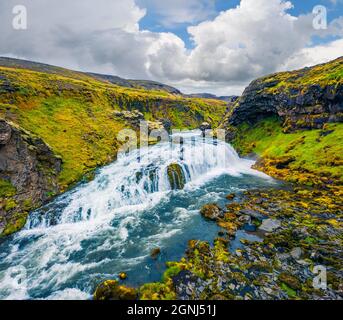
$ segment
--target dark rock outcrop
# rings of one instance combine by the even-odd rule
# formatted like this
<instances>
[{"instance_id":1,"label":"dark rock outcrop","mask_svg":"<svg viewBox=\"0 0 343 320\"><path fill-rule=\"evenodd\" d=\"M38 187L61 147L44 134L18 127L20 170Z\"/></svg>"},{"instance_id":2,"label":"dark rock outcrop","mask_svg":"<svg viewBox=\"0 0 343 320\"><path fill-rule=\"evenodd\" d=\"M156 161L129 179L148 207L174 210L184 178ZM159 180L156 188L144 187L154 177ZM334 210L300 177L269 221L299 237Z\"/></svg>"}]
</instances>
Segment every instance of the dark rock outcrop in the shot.
<instances>
[{"instance_id":1,"label":"dark rock outcrop","mask_svg":"<svg viewBox=\"0 0 343 320\"><path fill-rule=\"evenodd\" d=\"M228 120L228 124L236 126L244 122L255 123L261 119L274 115L280 117L284 122L285 131L290 131L300 129L321 129L326 122L343 122L343 83L338 81L331 82L327 79L322 79L317 77L318 73L322 77L327 76L325 67L333 65L331 72L342 68L343 58L340 58L328 64L320 65L315 67L287 73L280 73L255 80L247 87Z\"/></svg>"},{"instance_id":2,"label":"dark rock outcrop","mask_svg":"<svg viewBox=\"0 0 343 320\"><path fill-rule=\"evenodd\" d=\"M203 206L200 211L201 215L205 218L209 220L216 221L223 216L221 208L218 205L214 204L209 204L204 206Z\"/></svg>"},{"instance_id":3,"label":"dark rock outcrop","mask_svg":"<svg viewBox=\"0 0 343 320\"><path fill-rule=\"evenodd\" d=\"M2 228L11 220L14 213L17 214L24 210L24 205L27 209L31 209L49 199L52 194L59 192L59 188L57 182L57 176L61 169L62 162L60 158L56 156L44 141L34 136L28 132L0 118L0 179L9 183L17 190L12 200L15 205L9 211L4 204L9 199L1 199L0 210L0 215Z\"/></svg>"}]
</instances>

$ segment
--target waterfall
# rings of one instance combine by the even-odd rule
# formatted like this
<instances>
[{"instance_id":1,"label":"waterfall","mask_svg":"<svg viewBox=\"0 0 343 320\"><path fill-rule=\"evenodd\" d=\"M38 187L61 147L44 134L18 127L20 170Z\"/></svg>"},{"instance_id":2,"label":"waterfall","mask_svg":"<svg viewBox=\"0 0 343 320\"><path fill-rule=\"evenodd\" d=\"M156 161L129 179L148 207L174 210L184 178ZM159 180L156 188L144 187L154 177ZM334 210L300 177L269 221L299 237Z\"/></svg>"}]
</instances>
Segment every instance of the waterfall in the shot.
<instances>
[{"instance_id":1,"label":"waterfall","mask_svg":"<svg viewBox=\"0 0 343 320\"><path fill-rule=\"evenodd\" d=\"M232 147L224 142L202 138L200 132L187 132L170 138L175 141L181 135L183 143L164 142L119 156L117 161L97 171L94 181L81 184L57 198L31 214L24 229L0 243L0 299L86 299L91 297L95 285L102 280L115 278L118 273L125 271L129 273L128 284L134 285L160 280L162 270L150 258L151 249L158 247L164 252L160 258L164 262L181 258L189 239L213 240L218 231L216 224L205 221L198 212L205 203L221 201L229 193L269 185L271 180L264 175L252 169L253 161L241 159Z\"/></svg>"},{"instance_id":2,"label":"waterfall","mask_svg":"<svg viewBox=\"0 0 343 320\"><path fill-rule=\"evenodd\" d=\"M116 162L100 170L93 181L79 187L55 200L53 204L48 205L31 214L25 229L46 228L61 224L65 224L102 219L111 219L117 211L125 208L137 206L141 209L153 203L158 203L164 195L172 189L168 177L168 166L175 163L179 165L186 180L186 189L191 184L210 177L225 173L236 176L245 173L257 173L251 169L252 161L241 159L233 148L225 142L211 139L205 139L194 133L186 133L182 135L183 144L176 144L165 142L141 150L137 150L127 155L121 155Z\"/></svg>"}]
</instances>

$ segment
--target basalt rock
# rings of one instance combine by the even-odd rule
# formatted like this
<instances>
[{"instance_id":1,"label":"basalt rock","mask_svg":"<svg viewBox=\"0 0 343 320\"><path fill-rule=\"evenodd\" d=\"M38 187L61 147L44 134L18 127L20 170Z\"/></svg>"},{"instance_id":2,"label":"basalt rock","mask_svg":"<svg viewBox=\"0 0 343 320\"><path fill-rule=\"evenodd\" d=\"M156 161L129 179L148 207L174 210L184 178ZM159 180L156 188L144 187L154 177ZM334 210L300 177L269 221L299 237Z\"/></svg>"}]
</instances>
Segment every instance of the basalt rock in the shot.
<instances>
[{"instance_id":1,"label":"basalt rock","mask_svg":"<svg viewBox=\"0 0 343 320\"><path fill-rule=\"evenodd\" d=\"M159 256L161 254L161 250L160 248L156 248L152 250L150 255L152 259L156 260Z\"/></svg>"},{"instance_id":2,"label":"basalt rock","mask_svg":"<svg viewBox=\"0 0 343 320\"><path fill-rule=\"evenodd\" d=\"M57 182L57 176L61 170L62 160L55 155L46 143L28 132L0 118L0 180L4 181L13 186L16 191L11 197L2 196L0 200L0 225L4 231L9 224L16 224L18 219L24 218L20 213L26 210L29 210L41 204L50 198L52 194L59 192L59 188Z\"/></svg>"}]
</instances>

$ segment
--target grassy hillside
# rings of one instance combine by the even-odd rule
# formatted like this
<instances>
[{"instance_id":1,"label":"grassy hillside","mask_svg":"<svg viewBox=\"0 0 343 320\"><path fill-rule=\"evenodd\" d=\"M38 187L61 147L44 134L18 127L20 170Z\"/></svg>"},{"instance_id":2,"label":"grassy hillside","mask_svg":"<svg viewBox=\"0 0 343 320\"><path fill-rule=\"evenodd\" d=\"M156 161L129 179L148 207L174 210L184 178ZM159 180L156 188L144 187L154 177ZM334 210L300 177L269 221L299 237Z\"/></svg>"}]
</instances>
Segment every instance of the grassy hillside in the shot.
<instances>
[{"instance_id":1,"label":"grassy hillside","mask_svg":"<svg viewBox=\"0 0 343 320\"><path fill-rule=\"evenodd\" d=\"M60 177L61 184L66 187L71 183L79 180L83 175L97 166L105 164L114 159L118 145L116 139L118 132L128 125L125 122L113 117L114 110L133 110L137 109L143 113L148 120L161 119L169 119L176 128L194 128L198 126L205 120L217 125L225 111L227 105L219 101L196 99L185 99L179 96L175 96L163 91L150 91L120 87L107 83L102 82L86 76L82 80L78 77L74 80L72 71L64 76L56 74L50 74L28 70L0 67L0 117L11 121L42 138L63 160L63 170Z\"/></svg>"},{"instance_id":2,"label":"grassy hillside","mask_svg":"<svg viewBox=\"0 0 343 320\"><path fill-rule=\"evenodd\" d=\"M343 123L338 123L328 124L321 130L315 130L299 131L291 133L284 133L283 129L280 122L276 117L264 119L253 126L246 124L239 125L236 136L232 143L237 150L243 155L254 153L258 155L263 159L257 163L256 167L264 171L268 174L287 181L311 185L324 183L326 184L334 182L341 184L343 183Z\"/></svg>"},{"instance_id":3,"label":"grassy hillside","mask_svg":"<svg viewBox=\"0 0 343 320\"><path fill-rule=\"evenodd\" d=\"M94 169L115 160L121 142L117 140L118 133L125 128L138 129L129 119L118 117L118 111L140 111L146 120L155 121L160 120L169 121L173 128L187 129L199 127L205 121L217 126L225 112L227 104L221 101L189 98L172 94L164 90L148 90L137 88L121 87L101 79L96 79L90 75L54 67L35 64L27 69L18 69L16 64L2 67L0 62L0 120L6 120L2 124L2 130L10 130L9 125L16 132L11 141L13 150L21 149L15 160L22 170L13 168L10 147L1 150L1 160L5 168L0 175L0 234L9 234L23 227L28 212L71 186L85 177L90 176ZM58 159L62 159L62 170L50 169L50 162L58 163ZM43 146L50 147L53 157ZM40 179L41 184L35 183L35 179ZM12 163L12 168L8 169L8 163ZM28 184L23 186L23 181ZM30 156L30 162L26 157Z\"/></svg>"},{"instance_id":4,"label":"grassy hillside","mask_svg":"<svg viewBox=\"0 0 343 320\"><path fill-rule=\"evenodd\" d=\"M318 85L323 88L330 86L337 87L343 84L343 59L342 57L328 63L322 64L309 68L287 72L278 73L264 77L260 79L267 86L263 93L275 93L273 94L292 92L292 90L301 90L305 91L309 86Z\"/></svg>"},{"instance_id":5,"label":"grassy hillside","mask_svg":"<svg viewBox=\"0 0 343 320\"><path fill-rule=\"evenodd\" d=\"M124 79L117 76L92 73L87 73L76 71L41 63L18 59L4 57L0 57L0 66L4 67L8 67L20 69L23 69L51 74L66 76L75 79L85 80L92 78L101 82L111 83L123 87L134 88L152 90L156 90L165 91L174 94L182 94L179 90L170 86L158 82L147 80L134 80Z\"/></svg>"}]
</instances>

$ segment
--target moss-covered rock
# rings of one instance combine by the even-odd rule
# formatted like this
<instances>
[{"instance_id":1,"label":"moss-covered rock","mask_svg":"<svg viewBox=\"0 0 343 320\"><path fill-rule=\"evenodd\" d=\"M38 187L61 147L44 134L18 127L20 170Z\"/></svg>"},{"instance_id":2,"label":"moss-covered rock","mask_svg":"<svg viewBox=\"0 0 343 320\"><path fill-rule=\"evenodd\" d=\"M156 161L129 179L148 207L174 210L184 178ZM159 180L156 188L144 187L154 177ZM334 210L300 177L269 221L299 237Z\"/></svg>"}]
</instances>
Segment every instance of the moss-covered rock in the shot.
<instances>
[{"instance_id":1,"label":"moss-covered rock","mask_svg":"<svg viewBox=\"0 0 343 320\"><path fill-rule=\"evenodd\" d=\"M138 294L136 290L132 288L124 287L126 286L119 285L118 281L110 280L104 282L98 286L94 295L94 300L132 300L137 300Z\"/></svg>"},{"instance_id":2,"label":"moss-covered rock","mask_svg":"<svg viewBox=\"0 0 343 320\"><path fill-rule=\"evenodd\" d=\"M186 183L186 179L183 171L181 166L179 164L176 163L170 164L167 169L167 173L169 182L172 190L179 190L183 189Z\"/></svg>"},{"instance_id":3,"label":"moss-covered rock","mask_svg":"<svg viewBox=\"0 0 343 320\"><path fill-rule=\"evenodd\" d=\"M25 225L27 220L28 214L27 212L22 212L20 213L15 213L10 215L4 228L2 234L0 231L0 237L3 236L7 236L12 234L22 229Z\"/></svg>"},{"instance_id":4,"label":"moss-covered rock","mask_svg":"<svg viewBox=\"0 0 343 320\"><path fill-rule=\"evenodd\" d=\"M220 207L216 204L207 204L201 208L200 212L203 217L209 220L215 221L220 218L221 215L222 217L222 211Z\"/></svg>"},{"instance_id":5,"label":"moss-covered rock","mask_svg":"<svg viewBox=\"0 0 343 320\"><path fill-rule=\"evenodd\" d=\"M255 123L269 115L275 115L282 119L284 123L284 131L288 132L300 129L322 129L326 123L333 122L343 122L342 98L343 94L343 56L337 59L328 63L296 71L279 73L260 78L254 81L247 87L232 113L228 118L228 122L236 127L244 122Z\"/></svg>"},{"instance_id":6,"label":"moss-covered rock","mask_svg":"<svg viewBox=\"0 0 343 320\"><path fill-rule=\"evenodd\" d=\"M325 296L335 299L341 298L340 283L342 279L342 264L341 253L343 224L339 221L343 216L342 205L342 191L340 187L333 187L328 190L304 188L298 187L294 189L281 190L273 189L248 191L244 193L242 203L230 203L223 217L216 220L219 226L225 227L229 224L239 220L241 212L254 211L275 220L282 221L280 228L269 234L265 234L260 241L250 241L246 239L240 241L243 246L239 250L231 251L229 239L224 233L212 243L195 240L190 241L184 257L179 262L169 263L167 271L161 284L147 285L149 297L162 298L167 290L174 293L176 299L269 299L274 300L297 299L320 299ZM312 270L314 265L325 265L328 271L328 291L318 290L313 287L313 275ZM235 226L236 230L243 227L239 221ZM263 236L259 232L256 236Z\"/></svg>"},{"instance_id":7,"label":"moss-covered rock","mask_svg":"<svg viewBox=\"0 0 343 320\"><path fill-rule=\"evenodd\" d=\"M279 281L286 284L286 285L292 289L296 290L300 290L301 288L301 283L299 279L295 276L285 272L283 273L281 273L278 278Z\"/></svg>"}]
</instances>

